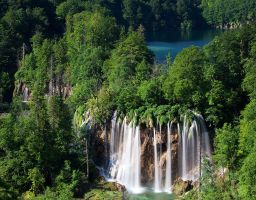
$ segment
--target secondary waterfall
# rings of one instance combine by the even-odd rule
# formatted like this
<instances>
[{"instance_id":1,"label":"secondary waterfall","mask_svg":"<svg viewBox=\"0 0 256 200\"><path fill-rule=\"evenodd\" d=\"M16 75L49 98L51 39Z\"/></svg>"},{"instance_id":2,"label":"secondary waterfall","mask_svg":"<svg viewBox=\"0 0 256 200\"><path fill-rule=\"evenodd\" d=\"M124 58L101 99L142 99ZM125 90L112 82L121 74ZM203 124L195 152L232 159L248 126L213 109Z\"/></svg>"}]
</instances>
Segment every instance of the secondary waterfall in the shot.
<instances>
[{"instance_id":1,"label":"secondary waterfall","mask_svg":"<svg viewBox=\"0 0 256 200\"><path fill-rule=\"evenodd\" d=\"M171 192L172 180L172 162L171 145L171 136L172 126L172 122L167 124L167 149L166 166L166 171L165 182L165 186L164 191L167 192Z\"/></svg>"},{"instance_id":2,"label":"secondary waterfall","mask_svg":"<svg viewBox=\"0 0 256 200\"><path fill-rule=\"evenodd\" d=\"M209 134L206 128L205 122L202 116L194 112L194 116L192 122L190 123L187 117L184 117L183 126L181 130L179 128L179 138L180 136L179 142L180 148L179 153L179 157L181 157L181 166L180 164L181 172L180 176L184 180L196 180L200 177L201 169L200 170L201 164L201 159L204 157L211 157Z\"/></svg>"},{"instance_id":3,"label":"secondary waterfall","mask_svg":"<svg viewBox=\"0 0 256 200\"><path fill-rule=\"evenodd\" d=\"M27 102L29 98L29 89L26 87L25 86L22 96L22 100L23 102Z\"/></svg>"},{"instance_id":4,"label":"secondary waterfall","mask_svg":"<svg viewBox=\"0 0 256 200\"><path fill-rule=\"evenodd\" d=\"M110 154L109 171L111 179L112 179L124 185L128 191L130 191L134 193L138 193L142 190L140 182L141 166L140 167L141 162L140 157L141 159L141 153L140 128L139 126L135 126L133 122L127 123L127 119L125 118L122 123L121 128L119 122L118 122L115 114L112 120L111 134L110 143Z\"/></svg>"}]
</instances>

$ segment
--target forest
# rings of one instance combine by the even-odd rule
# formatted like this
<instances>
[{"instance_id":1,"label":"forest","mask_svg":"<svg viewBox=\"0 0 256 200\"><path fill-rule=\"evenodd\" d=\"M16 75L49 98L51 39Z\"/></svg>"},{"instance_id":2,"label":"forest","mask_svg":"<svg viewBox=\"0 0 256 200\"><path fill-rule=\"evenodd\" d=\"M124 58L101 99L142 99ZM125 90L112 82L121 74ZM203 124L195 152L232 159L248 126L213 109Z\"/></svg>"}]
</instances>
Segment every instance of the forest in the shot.
<instances>
[{"instance_id":1,"label":"forest","mask_svg":"<svg viewBox=\"0 0 256 200\"><path fill-rule=\"evenodd\" d=\"M199 188L195 187L178 199L199 199L210 200L221 199L230 200L237 199L256 200L256 34L255 16L256 0L227 0L95 0L0 0L0 159L0 199L7 200L23 199L29 200L109 199L122 199L120 192L114 190L111 185L102 186L95 160L95 150L90 141L91 133L81 128L87 111L93 120L92 126L101 131L116 111L123 117L134 118L137 124L154 125L158 123L163 125L192 110L203 116L211 136L214 150L211 163L202 162L203 170ZM170 53L163 64L155 62L153 52L148 49L144 32L160 30L187 31L197 28L233 28L216 37L208 44L202 48L194 46L183 49L174 59ZM96 198L89 198L96 187Z\"/></svg>"}]
</instances>

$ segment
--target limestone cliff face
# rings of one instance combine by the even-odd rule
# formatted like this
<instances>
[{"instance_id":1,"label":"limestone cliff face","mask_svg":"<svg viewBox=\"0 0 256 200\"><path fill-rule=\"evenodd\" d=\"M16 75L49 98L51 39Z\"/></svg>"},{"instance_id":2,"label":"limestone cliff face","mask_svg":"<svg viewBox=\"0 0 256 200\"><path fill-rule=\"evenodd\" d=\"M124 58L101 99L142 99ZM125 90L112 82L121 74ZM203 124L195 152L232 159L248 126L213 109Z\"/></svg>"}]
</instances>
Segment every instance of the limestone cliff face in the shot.
<instances>
[{"instance_id":1,"label":"limestone cliff face","mask_svg":"<svg viewBox=\"0 0 256 200\"><path fill-rule=\"evenodd\" d=\"M152 140L153 133L151 129L145 129L141 130L141 144L142 142L141 149L141 182L145 184L146 183L148 183L153 182L154 178L154 157L153 138Z\"/></svg>"},{"instance_id":2,"label":"limestone cliff face","mask_svg":"<svg viewBox=\"0 0 256 200\"><path fill-rule=\"evenodd\" d=\"M69 97L72 93L72 87L68 85L58 84L57 83L53 84L52 82L49 82L47 91L45 91L45 96L49 96L56 95L61 96L65 99ZM31 88L23 82L21 81L17 81L15 85L14 96L20 96L22 97L22 101L26 102L30 100L31 100L32 96L33 96L32 93Z\"/></svg>"}]
</instances>

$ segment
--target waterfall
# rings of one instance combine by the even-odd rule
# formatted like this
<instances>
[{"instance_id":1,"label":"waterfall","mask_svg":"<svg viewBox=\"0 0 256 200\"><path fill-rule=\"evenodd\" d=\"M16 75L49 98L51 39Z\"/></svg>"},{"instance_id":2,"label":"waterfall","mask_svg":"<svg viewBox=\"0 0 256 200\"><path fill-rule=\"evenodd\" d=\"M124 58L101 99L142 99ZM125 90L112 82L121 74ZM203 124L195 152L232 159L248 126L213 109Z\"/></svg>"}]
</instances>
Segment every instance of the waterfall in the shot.
<instances>
[{"instance_id":1,"label":"waterfall","mask_svg":"<svg viewBox=\"0 0 256 200\"><path fill-rule=\"evenodd\" d=\"M161 161L162 151L162 127L160 123L159 126L159 141L161 142L159 150L159 159L158 164L159 162L159 169L158 167L159 171L159 174L160 186L162 186L162 178L163 178ZM162 192L162 187L161 190Z\"/></svg>"},{"instance_id":2,"label":"waterfall","mask_svg":"<svg viewBox=\"0 0 256 200\"><path fill-rule=\"evenodd\" d=\"M110 149L110 157L109 170L110 178L124 185L128 191L130 191L134 193L138 193L142 191L140 181L141 175L141 150L140 131L140 127L131 122L127 125L127 120L125 117L120 130L120 125L121 124L117 123L116 114L115 114L112 120L111 135L110 142L111 140Z\"/></svg>"},{"instance_id":3,"label":"waterfall","mask_svg":"<svg viewBox=\"0 0 256 200\"><path fill-rule=\"evenodd\" d=\"M154 191L156 192L160 192L161 190L161 186L160 173L160 169L158 156L157 149L157 144L156 131L154 127L154 133L153 131L154 137L154 176L155 174L154 181Z\"/></svg>"},{"instance_id":4,"label":"waterfall","mask_svg":"<svg viewBox=\"0 0 256 200\"><path fill-rule=\"evenodd\" d=\"M165 187L164 191L167 192L171 192L172 180L172 162L171 145L171 136L172 126L172 122L167 124L167 149L166 166L166 170L165 183Z\"/></svg>"},{"instance_id":5,"label":"waterfall","mask_svg":"<svg viewBox=\"0 0 256 200\"><path fill-rule=\"evenodd\" d=\"M186 116L184 118L183 127L181 135L182 149L182 173L181 177L185 180L186 180L187 168L187 139L188 125L189 123Z\"/></svg>"},{"instance_id":6,"label":"waterfall","mask_svg":"<svg viewBox=\"0 0 256 200\"><path fill-rule=\"evenodd\" d=\"M164 130L162 134L162 127L159 125L159 133L154 126L153 131L153 142L144 143L150 146L143 147L143 151L145 154L145 149L153 153L145 155L151 156L150 163L146 166L145 166L145 161L143 167L150 167L151 163L154 167L152 173L152 177L154 174L153 190L156 192L166 192L170 193L172 188L172 182L176 176L172 178L173 172L179 171L178 175L184 180L190 180L194 181L199 179L200 171L201 157L207 156L210 157L211 153L209 135L203 117L195 112L191 121L188 116L184 116L182 123L169 122L167 125L167 137L164 137ZM141 140L140 125L136 126L134 122L128 122L126 116L122 121L118 119L117 112L115 112L111 120L110 135L108 139L107 134L107 130L105 130L105 140L110 142L107 153L109 157L107 171L108 180L116 181L125 186L128 191L134 193L139 193L144 190L141 184L141 180L145 180L145 176L142 179L141 175L144 169L141 169L141 156ZM164 175L162 168L164 161L166 163ZM172 154L172 147L174 151L177 147L177 154ZM178 131L177 138L174 131L173 135L171 134L174 130ZM166 150L165 145L161 145L164 141L166 145ZM153 184L152 182L148 182L147 185ZM141 138L145 137L145 132ZM179 162L178 165L173 162ZM175 147L171 145L175 143Z\"/></svg>"},{"instance_id":7,"label":"waterfall","mask_svg":"<svg viewBox=\"0 0 256 200\"><path fill-rule=\"evenodd\" d=\"M210 157L211 155L210 145L209 134L206 128L205 122L202 116L196 113L194 113L193 119L191 123L189 121L187 117L186 116L184 117L183 126L181 130L179 130L179 136L182 138L179 140L179 144L181 147L179 153L179 157L183 158L181 160L181 178L184 180L190 180L194 181L198 179L200 176L200 172L201 158L204 156Z\"/></svg>"},{"instance_id":8,"label":"waterfall","mask_svg":"<svg viewBox=\"0 0 256 200\"><path fill-rule=\"evenodd\" d=\"M111 139L110 144L110 161L114 161L115 160L117 155L116 156L117 151L116 153L117 148L116 139L117 141L119 132L115 130L118 128L117 125L117 112L115 112L111 121L111 130L110 141Z\"/></svg>"},{"instance_id":9,"label":"waterfall","mask_svg":"<svg viewBox=\"0 0 256 200\"><path fill-rule=\"evenodd\" d=\"M104 127L104 150L105 158L107 158L108 158L108 139L106 124ZM106 167L108 164L108 160L106 159L105 162Z\"/></svg>"},{"instance_id":10,"label":"waterfall","mask_svg":"<svg viewBox=\"0 0 256 200\"><path fill-rule=\"evenodd\" d=\"M22 96L23 102L27 102L29 98L29 89L26 87L25 86Z\"/></svg>"},{"instance_id":11,"label":"waterfall","mask_svg":"<svg viewBox=\"0 0 256 200\"><path fill-rule=\"evenodd\" d=\"M202 136L202 142L203 152L203 156L207 156L207 157L211 158L211 151L210 142L209 133L208 133L204 118L203 119L202 115L196 114L198 121L200 125L201 131L200 129Z\"/></svg>"}]
</instances>

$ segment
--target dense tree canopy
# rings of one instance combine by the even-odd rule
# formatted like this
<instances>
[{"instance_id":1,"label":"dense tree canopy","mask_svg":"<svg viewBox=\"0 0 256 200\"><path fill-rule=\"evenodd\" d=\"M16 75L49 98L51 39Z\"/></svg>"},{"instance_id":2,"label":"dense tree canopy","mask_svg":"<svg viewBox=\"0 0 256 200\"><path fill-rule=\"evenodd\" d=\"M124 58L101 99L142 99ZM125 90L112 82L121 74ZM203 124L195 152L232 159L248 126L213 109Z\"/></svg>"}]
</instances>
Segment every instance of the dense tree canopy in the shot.
<instances>
[{"instance_id":1,"label":"dense tree canopy","mask_svg":"<svg viewBox=\"0 0 256 200\"><path fill-rule=\"evenodd\" d=\"M256 2L253 0L245 0L247 1L239 0L202 0L201 4L203 11L203 15L207 21L211 24L222 27L229 26L235 26L249 22L255 20L255 14Z\"/></svg>"}]
</instances>

